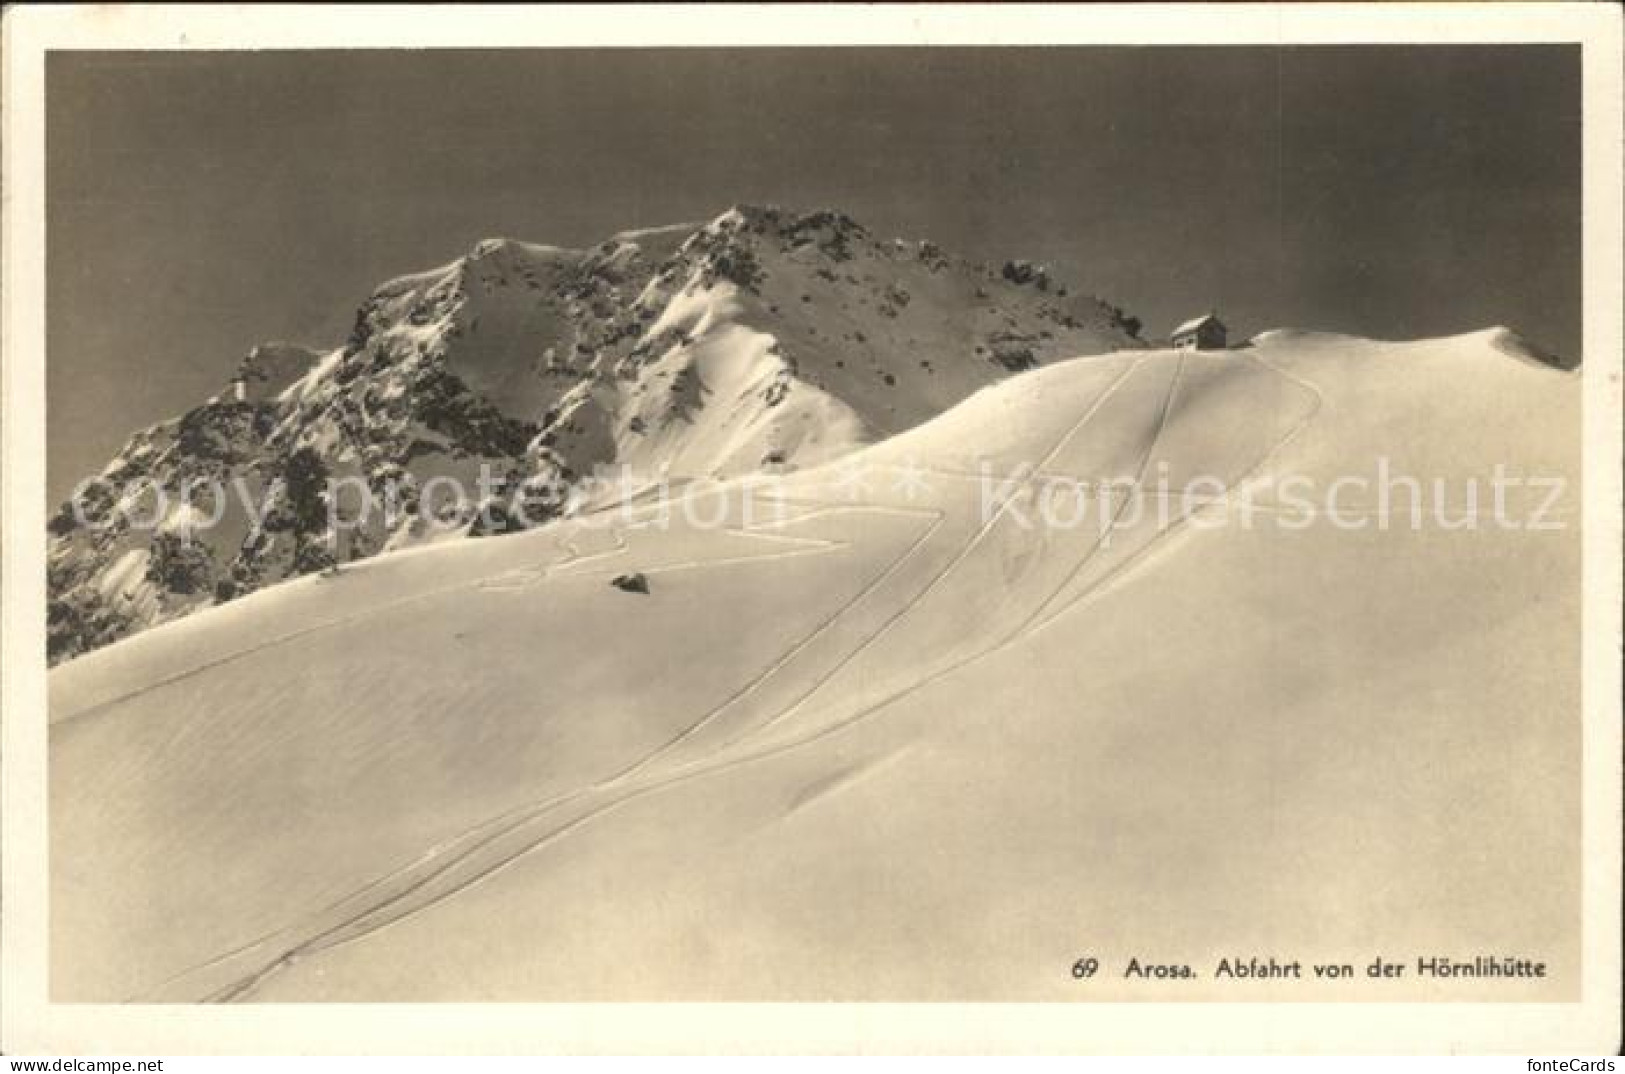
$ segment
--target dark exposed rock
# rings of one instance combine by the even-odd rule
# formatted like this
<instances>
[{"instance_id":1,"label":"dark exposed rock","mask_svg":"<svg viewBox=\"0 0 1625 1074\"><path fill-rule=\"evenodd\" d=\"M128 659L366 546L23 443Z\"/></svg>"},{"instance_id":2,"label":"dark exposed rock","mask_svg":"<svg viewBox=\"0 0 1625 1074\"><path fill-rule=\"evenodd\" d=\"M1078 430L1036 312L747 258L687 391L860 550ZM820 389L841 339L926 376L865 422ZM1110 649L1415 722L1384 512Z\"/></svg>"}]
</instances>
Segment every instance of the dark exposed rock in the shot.
<instances>
[{"instance_id":1,"label":"dark exposed rock","mask_svg":"<svg viewBox=\"0 0 1625 1074\"><path fill-rule=\"evenodd\" d=\"M1038 364L1033 346L1037 341L1037 337L1008 333L1000 333L988 338L988 353L990 358L1004 368L1012 372L1018 372L1033 368Z\"/></svg>"},{"instance_id":2,"label":"dark exposed rock","mask_svg":"<svg viewBox=\"0 0 1625 1074\"><path fill-rule=\"evenodd\" d=\"M213 576L213 564L209 549L204 545L184 539L174 533L160 533L152 542L146 575L147 579L174 593L189 595L202 591L208 586Z\"/></svg>"},{"instance_id":3,"label":"dark exposed rock","mask_svg":"<svg viewBox=\"0 0 1625 1074\"><path fill-rule=\"evenodd\" d=\"M1019 286L1034 284L1041 290L1048 290L1050 283L1046 268L1025 260L1013 260L1004 262L1000 273L1004 279Z\"/></svg>"},{"instance_id":4,"label":"dark exposed rock","mask_svg":"<svg viewBox=\"0 0 1625 1074\"><path fill-rule=\"evenodd\" d=\"M625 592L648 595L650 591L646 576L642 573L629 573L619 575L612 579L610 584Z\"/></svg>"}]
</instances>

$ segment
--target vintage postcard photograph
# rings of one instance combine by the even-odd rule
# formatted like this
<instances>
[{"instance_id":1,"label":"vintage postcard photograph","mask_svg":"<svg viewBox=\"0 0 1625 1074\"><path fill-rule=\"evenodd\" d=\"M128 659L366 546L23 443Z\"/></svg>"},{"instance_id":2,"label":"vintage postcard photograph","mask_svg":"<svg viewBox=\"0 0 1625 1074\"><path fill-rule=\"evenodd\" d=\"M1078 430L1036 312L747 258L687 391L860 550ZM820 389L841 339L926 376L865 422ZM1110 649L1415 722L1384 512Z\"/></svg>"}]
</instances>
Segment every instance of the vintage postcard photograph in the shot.
<instances>
[{"instance_id":1,"label":"vintage postcard photograph","mask_svg":"<svg viewBox=\"0 0 1625 1074\"><path fill-rule=\"evenodd\" d=\"M7 1052L372 1050L1615 1051L1619 1039L1620 17L1603 5L1032 8L236 9L63 8L5 13L5 899Z\"/></svg>"}]
</instances>

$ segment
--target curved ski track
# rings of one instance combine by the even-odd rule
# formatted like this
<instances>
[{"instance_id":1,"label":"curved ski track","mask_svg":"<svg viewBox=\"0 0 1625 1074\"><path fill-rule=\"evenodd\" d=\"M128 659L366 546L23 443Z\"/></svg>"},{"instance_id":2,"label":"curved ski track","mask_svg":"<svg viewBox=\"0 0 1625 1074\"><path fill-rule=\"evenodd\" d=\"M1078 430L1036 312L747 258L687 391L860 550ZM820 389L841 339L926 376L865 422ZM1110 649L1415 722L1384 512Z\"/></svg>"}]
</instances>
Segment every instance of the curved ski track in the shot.
<instances>
[{"instance_id":1,"label":"curved ski track","mask_svg":"<svg viewBox=\"0 0 1625 1074\"><path fill-rule=\"evenodd\" d=\"M640 782L636 778L760 689L907 563L946 522L942 512L803 501L818 514L852 510L878 510L931 517L931 523L884 571L771 664L674 737L616 773L588 786L508 811L429 849L418 860L367 884L315 914L178 973L152 989L153 993L267 948L247 973L238 973L206 996L206 1002L238 1001L299 960L370 935L460 893L619 808L660 791L789 753L851 728L907 696L1013 646L1089 602L1183 526L1195 510L1182 515L1077 594L1052 607L1099 552L1127 503L1115 509L1112 521L1067 574L1018 626L983 648L943 666L832 722L774 741L764 733L800 708L863 652L871 648L974 553L1013 502L1036 480L1149 356L1137 358L1105 388L941 571L786 707L725 742L711 756L677 764ZM1312 407L1243 473L1222 496L1195 509L1227 503L1314 420L1325 400L1317 386L1243 351L1243 356L1310 393ZM1185 364L1181 354L1165 390L1154 431L1136 470L1141 479L1160 445ZM346 620L300 630L270 645ZM622 546L592 558L622 553ZM427 597L419 593L393 604ZM192 669L191 675L225 660ZM559 815L571 805L580 805L568 815ZM553 821L537 832L531 826ZM551 566L562 568L582 557ZM781 554L806 555L806 549Z\"/></svg>"}]
</instances>

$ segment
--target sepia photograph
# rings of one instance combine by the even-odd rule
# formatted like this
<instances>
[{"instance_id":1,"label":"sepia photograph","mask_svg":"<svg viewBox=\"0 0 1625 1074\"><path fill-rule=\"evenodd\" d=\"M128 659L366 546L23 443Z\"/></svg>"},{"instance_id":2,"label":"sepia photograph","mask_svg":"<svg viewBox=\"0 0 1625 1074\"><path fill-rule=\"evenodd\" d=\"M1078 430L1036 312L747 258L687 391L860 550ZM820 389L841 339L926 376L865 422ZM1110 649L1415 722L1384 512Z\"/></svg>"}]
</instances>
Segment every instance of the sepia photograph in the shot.
<instances>
[{"instance_id":1,"label":"sepia photograph","mask_svg":"<svg viewBox=\"0 0 1625 1074\"><path fill-rule=\"evenodd\" d=\"M311 9L7 11L5 341L5 978L8 1050L97 1051L141 1025L167 1050L283 1051L276 1037L210 1037L308 1021L339 1049L341 1012L438 1011L691 1009L713 1050L792 1049L798 1012L821 1010L823 1051L878 1046L863 1009L937 1010L902 1050L1339 1050L1310 1020L1396 1018L1377 1050L1616 1051L1619 1038L1619 12L1551 3L1524 24L1475 4L1412 26L1366 6L1182 8L888 10L652 8L642 29L609 12L395 10L401 21ZM1032 1006L1056 1042L946 1028L944 1015ZM581 1023L538 1051L633 1047ZM1208 1028L1159 1042L1149 1019L1172 1004ZM772 1003L787 1028L745 1030L716 1013ZM1242 1010L1278 1013L1241 1041L1218 1042Z\"/></svg>"}]
</instances>

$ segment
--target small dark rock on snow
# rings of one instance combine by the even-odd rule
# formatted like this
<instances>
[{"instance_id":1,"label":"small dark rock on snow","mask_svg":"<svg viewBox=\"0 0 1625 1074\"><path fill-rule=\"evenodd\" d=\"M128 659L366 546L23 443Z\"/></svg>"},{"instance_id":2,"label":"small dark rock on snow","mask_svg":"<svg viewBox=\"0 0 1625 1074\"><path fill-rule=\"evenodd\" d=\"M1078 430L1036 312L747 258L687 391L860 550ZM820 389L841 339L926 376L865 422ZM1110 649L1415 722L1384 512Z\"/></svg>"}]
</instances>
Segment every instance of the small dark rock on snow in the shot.
<instances>
[{"instance_id":1,"label":"small dark rock on snow","mask_svg":"<svg viewBox=\"0 0 1625 1074\"><path fill-rule=\"evenodd\" d=\"M622 591L647 595L649 591L648 581L645 575L641 573L632 573L619 575L612 579L611 584Z\"/></svg>"}]
</instances>

